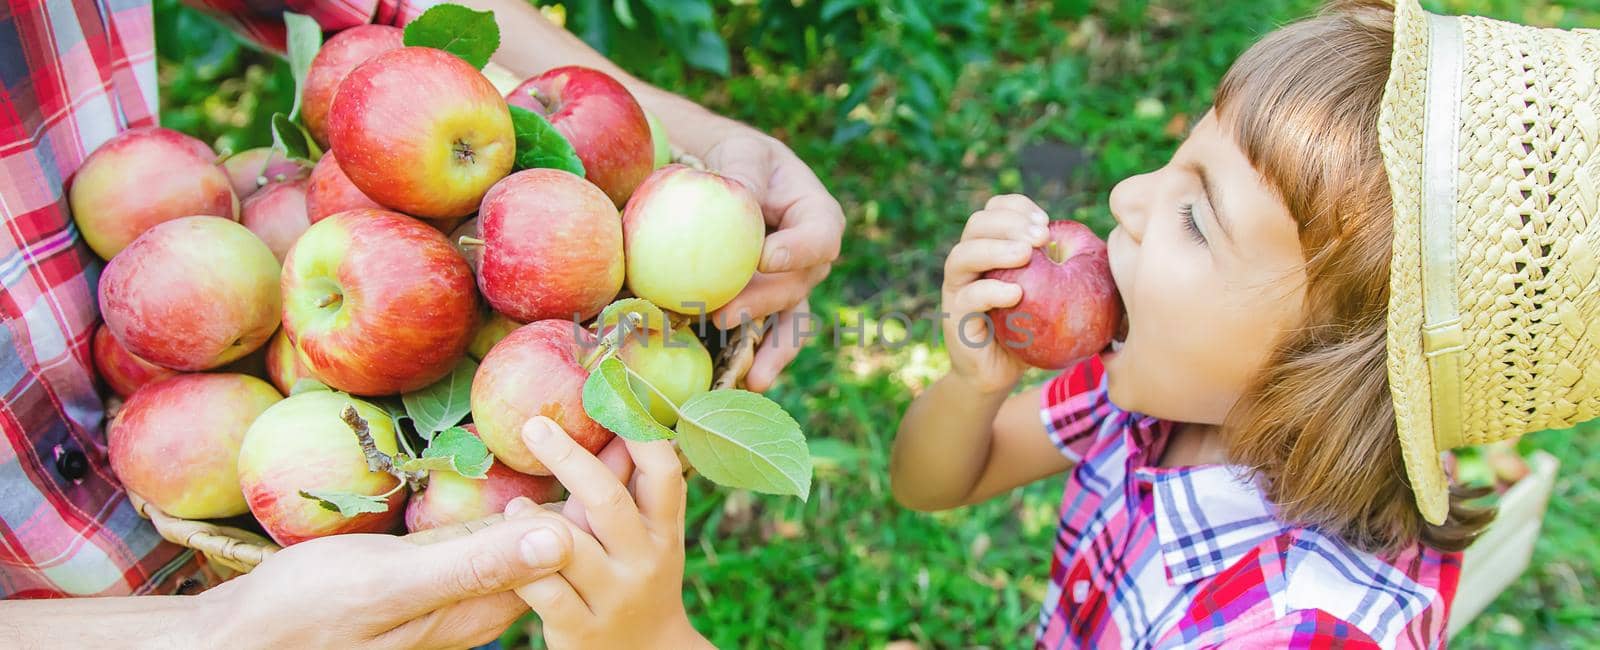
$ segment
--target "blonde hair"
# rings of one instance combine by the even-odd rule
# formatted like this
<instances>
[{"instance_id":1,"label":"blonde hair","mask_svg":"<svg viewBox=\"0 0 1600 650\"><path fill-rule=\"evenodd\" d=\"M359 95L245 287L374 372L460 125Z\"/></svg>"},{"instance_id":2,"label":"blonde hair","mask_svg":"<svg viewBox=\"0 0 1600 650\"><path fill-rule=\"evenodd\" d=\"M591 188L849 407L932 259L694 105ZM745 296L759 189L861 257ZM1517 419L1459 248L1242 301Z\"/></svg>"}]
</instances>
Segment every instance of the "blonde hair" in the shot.
<instances>
[{"instance_id":1,"label":"blonde hair","mask_svg":"<svg viewBox=\"0 0 1600 650\"><path fill-rule=\"evenodd\" d=\"M1367 552L1392 552L1418 542L1449 552L1465 548L1493 516L1492 511L1464 507L1462 502L1483 492L1453 492L1449 519L1441 526L1428 525L1416 507L1401 456L1386 367L1386 320L1393 214L1390 191L1378 143L1377 122L1393 45L1393 4L1382 0L1337 0L1314 17L1276 30L1243 54L1224 77L1215 95L1215 109L1256 169L1278 193L1296 221L1306 264L1306 315L1303 323L1279 341L1265 368L1233 410L1224 429L1231 461L1249 467L1284 521L1316 528Z\"/></svg>"}]
</instances>

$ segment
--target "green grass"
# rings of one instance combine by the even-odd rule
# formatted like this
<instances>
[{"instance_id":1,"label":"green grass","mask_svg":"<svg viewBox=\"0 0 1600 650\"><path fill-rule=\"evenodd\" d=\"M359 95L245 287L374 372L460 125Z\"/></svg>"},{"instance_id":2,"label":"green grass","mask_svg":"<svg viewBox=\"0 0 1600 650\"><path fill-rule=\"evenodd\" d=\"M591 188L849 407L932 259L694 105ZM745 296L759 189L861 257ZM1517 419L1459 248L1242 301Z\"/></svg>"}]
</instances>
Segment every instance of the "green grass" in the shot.
<instances>
[{"instance_id":1,"label":"green grass","mask_svg":"<svg viewBox=\"0 0 1600 650\"><path fill-rule=\"evenodd\" d=\"M1106 193L1118 179L1162 164L1177 144L1175 127L1205 111L1212 89L1232 59L1263 33L1315 7L1307 0L1214 3L1197 0L1077 0L1002 2L935 0L928 11L939 27L929 32L889 1L862 32L773 29L754 5L718 3L719 18L734 52L734 74L727 79L687 71L671 58L636 72L783 138L818 171L850 217L842 257L811 300L819 314L932 313L941 264L967 215L994 192L1027 191L1054 213L1107 229ZM724 491L697 480L691 487L686 602L698 628L725 648L879 647L899 639L930 646L1015 647L1026 645L1044 590L1061 479L1046 481L978 506L930 516L895 506L887 485L887 459L900 409L948 364L925 323L906 333L892 321L884 326L892 341L910 335L913 343L895 350L822 340L805 351L772 394L804 425L820 464L809 502ZM1457 640L1457 647L1591 647L1600 644L1600 542L1592 527L1600 508L1600 424L1583 431L1530 435L1523 444L1551 450L1565 462L1531 569ZM163 104L172 123L234 147L260 142L254 116L282 98L281 66L263 64L260 56L240 55L208 79L163 66ZM1600 26L1598 3L1501 0L1454 0L1427 4L1562 26ZM861 52L877 52L884 63L862 70L851 62ZM864 103L845 116L838 105L868 87ZM1075 160L1036 174L1033 157ZM239 82L220 100L214 87L222 78Z\"/></svg>"}]
</instances>

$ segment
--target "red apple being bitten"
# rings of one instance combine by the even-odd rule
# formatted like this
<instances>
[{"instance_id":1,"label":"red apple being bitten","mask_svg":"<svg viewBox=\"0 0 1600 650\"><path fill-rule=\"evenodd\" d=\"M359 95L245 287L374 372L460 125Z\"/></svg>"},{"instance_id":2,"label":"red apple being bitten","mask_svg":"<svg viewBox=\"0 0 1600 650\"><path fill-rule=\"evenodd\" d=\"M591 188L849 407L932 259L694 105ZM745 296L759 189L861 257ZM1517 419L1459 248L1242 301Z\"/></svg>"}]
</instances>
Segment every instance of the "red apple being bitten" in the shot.
<instances>
[{"instance_id":1,"label":"red apple being bitten","mask_svg":"<svg viewBox=\"0 0 1600 650\"><path fill-rule=\"evenodd\" d=\"M517 329L493 347L482 360L471 387L470 401L473 420L484 443L499 461L514 470L528 474L549 475L549 471L524 444L520 431L529 418L542 415L556 421L581 447L596 454L613 438L613 434L588 416L583 405L583 385L591 371L582 364L596 348L593 335L572 321L555 319L534 322Z\"/></svg>"},{"instance_id":2,"label":"red apple being bitten","mask_svg":"<svg viewBox=\"0 0 1600 650\"><path fill-rule=\"evenodd\" d=\"M584 166L585 178L603 190L619 208L625 204L634 191L655 168L655 147L649 123L642 108L625 86L601 71L579 66L567 66L554 69L523 82L506 97L508 104L531 110L545 117L570 143Z\"/></svg>"},{"instance_id":3,"label":"red apple being bitten","mask_svg":"<svg viewBox=\"0 0 1600 650\"><path fill-rule=\"evenodd\" d=\"M340 213L312 225L289 252L282 276L284 327L313 375L330 387L359 395L387 395L420 389L447 375L464 354L474 332L478 307L471 271L464 259L435 228L400 214L379 210L356 210Z\"/></svg>"},{"instance_id":4,"label":"red apple being bitten","mask_svg":"<svg viewBox=\"0 0 1600 650\"><path fill-rule=\"evenodd\" d=\"M1030 263L1020 268L992 270L984 276L1016 284L1022 289L1022 297L1017 306L992 310L990 314L998 340L1011 353L1028 365L1045 369L1064 369L1107 348L1123 319L1121 301L1109 265L1106 245L1087 226L1071 221L1053 221L1049 227L1049 243L1034 250Z\"/></svg>"}]
</instances>

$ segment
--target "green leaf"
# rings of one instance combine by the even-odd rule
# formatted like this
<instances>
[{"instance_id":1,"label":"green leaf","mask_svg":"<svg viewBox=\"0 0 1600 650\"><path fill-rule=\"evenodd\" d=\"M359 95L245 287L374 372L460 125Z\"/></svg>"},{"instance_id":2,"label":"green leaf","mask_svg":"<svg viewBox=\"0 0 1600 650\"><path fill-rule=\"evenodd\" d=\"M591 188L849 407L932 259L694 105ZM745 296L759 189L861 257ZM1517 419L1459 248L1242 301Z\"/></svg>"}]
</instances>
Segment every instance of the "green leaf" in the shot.
<instances>
[{"instance_id":1,"label":"green leaf","mask_svg":"<svg viewBox=\"0 0 1600 650\"><path fill-rule=\"evenodd\" d=\"M693 466L709 479L721 485L767 493L808 497L813 468L806 442L796 421L776 403L756 393L733 388L707 392L689 399L680 408L680 418L677 428L679 447Z\"/></svg>"},{"instance_id":2,"label":"green leaf","mask_svg":"<svg viewBox=\"0 0 1600 650\"><path fill-rule=\"evenodd\" d=\"M458 424L470 411L470 395L472 381L479 365L469 357L464 356L450 373L438 381L419 390L403 394L402 398L406 412L416 427L418 434L427 439Z\"/></svg>"},{"instance_id":3,"label":"green leaf","mask_svg":"<svg viewBox=\"0 0 1600 650\"><path fill-rule=\"evenodd\" d=\"M344 516L349 517L365 513L380 513L387 512L389 508L388 500L383 497L336 491L308 490L300 490L299 495L304 498L317 501L320 506L328 510L337 512Z\"/></svg>"},{"instance_id":4,"label":"green leaf","mask_svg":"<svg viewBox=\"0 0 1600 650\"><path fill-rule=\"evenodd\" d=\"M648 441L674 438L674 432L656 421L640 401L629 385L627 371L623 363L615 357L609 357L601 361L585 382L583 389L583 399L584 409L591 419L624 438L637 441Z\"/></svg>"},{"instance_id":5,"label":"green leaf","mask_svg":"<svg viewBox=\"0 0 1600 650\"><path fill-rule=\"evenodd\" d=\"M429 9L405 27L403 41L406 46L431 47L449 52L461 58L480 70L486 65L500 43L499 27L491 11L476 11L457 4L438 4Z\"/></svg>"},{"instance_id":6,"label":"green leaf","mask_svg":"<svg viewBox=\"0 0 1600 650\"><path fill-rule=\"evenodd\" d=\"M533 168L549 168L565 170L583 177L586 172L572 145L542 116L535 112L516 106L509 107L515 134L516 146L515 168L519 170Z\"/></svg>"},{"instance_id":7,"label":"green leaf","mask_svg":"<svg viewBox=\"0 0 1600 650\"><path fill-rule=\"evenodd\" d=\"M635 314L641 317L630 326L629 335L646 327L670 333L669 323L663 311L653 303L641 298L627 298L613 302L604 308L595 321L603 328L611 327L617 324L624 315Z\"/></svg>"},{"instance_id":8,"label":"green leaf","mask_svg":"<svg viewBox=\"0 0 1600 650\"><path fill-rule=\"evenodd\" d=\"M320 150L307 132L298 124L282 113L273 113L271 120L271 125L273 141L273 148L284 153L290 159L314 160L320 156Z\"/></svg>"},{"instance_id":9,"label":"green leaf","mask_svg":"<svg viewBox=\"0 0 1600 650\"><path fill-rule=\"evenodd\" d=\"M293 102L289 117L296 119L301 105L305 78L311 63L322 43L322 31L320 26L312 17L292 12L283 12L287 36L287 53L295 88Z\"/></svg>"},{"instance_id":10,"label":"green leaf","mask_svg":"<svg viewBox=\"0 0 1600 650\"><path fill-rule=\"evenodd\" d=\"M290 394L292 396L307 392L319 390L332 390L327 386L318 380L308 377L298 379L291 387Z\"/></svg>"},{"instance_id":11,"label":"green leaf","mask_svg":"<svg viewBox=\"0 0 1600 650\"><path fill-rule=\"evenodd\" d=\"M402 469L409 472L424 469L432 471L451 471L468 478L482 479L495 460L481 440L463 427L450 427L434 437L420 459L410 460L402 465Z\"/></svg>"}]
</instances>

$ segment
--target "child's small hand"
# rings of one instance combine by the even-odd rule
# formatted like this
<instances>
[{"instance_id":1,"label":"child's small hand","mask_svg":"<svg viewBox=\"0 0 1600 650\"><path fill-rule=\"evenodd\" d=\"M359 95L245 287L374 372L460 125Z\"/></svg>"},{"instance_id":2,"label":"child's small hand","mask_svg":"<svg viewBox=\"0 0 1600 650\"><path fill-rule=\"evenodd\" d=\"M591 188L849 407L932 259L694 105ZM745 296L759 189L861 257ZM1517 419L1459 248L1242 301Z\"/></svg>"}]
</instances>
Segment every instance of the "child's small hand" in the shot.
<instances>
[{"instance_id":1,"label":"child's small hand","mask_svg":"<svg viewBox=\"0 0 1600 650\"><path fill-rule=\"evenodd\" d=\"M1028 263L1035 247L1044 245L1048 237L1046 213L1031 200L1020 195L1002 195L990 199L984 208L968 218L961 240L951 251L946 261L942 292L943 334L952 362L952 374L958 375L982 392L1006 391L1018 381L1026 367L997 342L993 328L1006 325L968 314L982 314L992 309L1015 306L1022 298L1022 290L1017 284L981 277L985 272L996 269L1021 267Z\"/></svg>"},{"instance_id":2,"label":"child's small hand","mask_svg":"<svg viewBox=\"0 0 1600 650\"><path fill-rule=\"evenodd\" d=\"M564 570L515 590L540 616L546 643L550 648L689 648L712 647L691 626L682 603L684 513L686 489L681 462L668 441L642 443L617 439L632 458L631 486L625 486L605 463L579 446L551 420L535 416L522 428L524 442L582 505L592 536L572 524L572 556ZM519 499L507 507L506 516L516 518L538 510L530 501Z\"/></svg>"}]
</instances>

